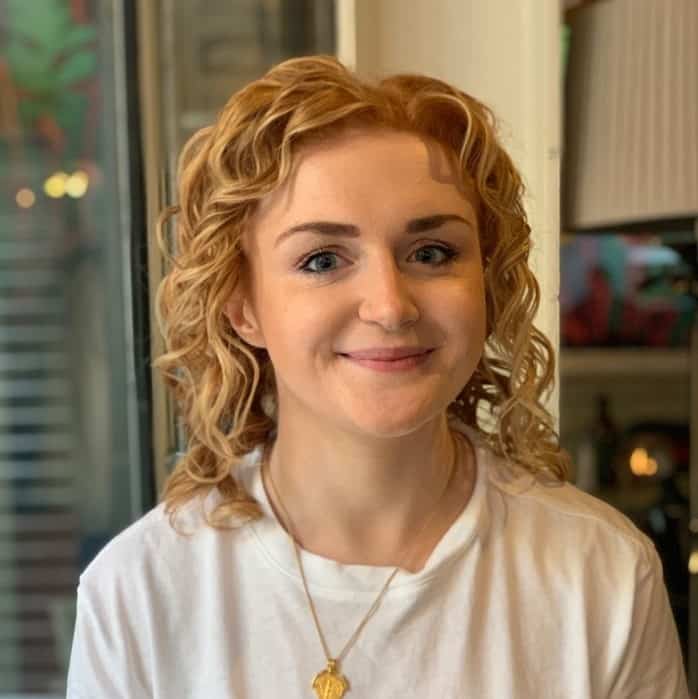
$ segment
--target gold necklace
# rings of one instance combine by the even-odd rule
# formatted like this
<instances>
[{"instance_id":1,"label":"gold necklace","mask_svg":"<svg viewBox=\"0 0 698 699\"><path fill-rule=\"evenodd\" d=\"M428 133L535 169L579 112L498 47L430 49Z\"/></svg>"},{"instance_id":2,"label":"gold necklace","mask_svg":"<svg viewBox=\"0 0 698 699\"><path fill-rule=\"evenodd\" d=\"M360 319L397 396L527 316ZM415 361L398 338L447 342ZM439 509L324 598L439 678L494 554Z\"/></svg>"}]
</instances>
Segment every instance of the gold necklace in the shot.
<instances>
[{"instance_id":1,"label":"gold necklace","mask_svg":"<svg viewBox=\"0 0 698 699\"><path fill-rule=\"evenodd\" d=\"M288 524L287 530L293 542L297 562L301 575L305 592L314 621L327 661L327 667L315 675L312 681L311 686L319 699L341 699L349 688L349 683L345 676L341 674L339 663L354 643L360 632L378 607L390 583L407 559L407 555L411 552L413 547L408 545L404 556L388 578L377 598L341 652L336 658L332 658L321 630L315 607L309 592L300 554L298 540L291 519L276 488L266 456L266 451L261 465L262 477L266 464L271 485L275 495L282 509ZM444 498L456 468L458 451L457 441L454 437L453 461L450 466L445 485L433 509L413 541L417 543L419 538L433 518L438 510L438 506Z\"/></svg>"}]
</instances>

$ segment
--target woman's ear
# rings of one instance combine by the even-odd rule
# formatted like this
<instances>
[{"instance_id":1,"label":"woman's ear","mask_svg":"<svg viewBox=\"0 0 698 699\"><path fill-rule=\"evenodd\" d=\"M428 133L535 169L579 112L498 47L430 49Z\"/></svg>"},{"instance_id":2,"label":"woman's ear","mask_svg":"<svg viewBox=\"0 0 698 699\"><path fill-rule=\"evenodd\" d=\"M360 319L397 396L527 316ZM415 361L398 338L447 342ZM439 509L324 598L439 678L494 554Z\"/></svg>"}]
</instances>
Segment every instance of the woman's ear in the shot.
<instances>
[{"instance_id":1,"label":"woman's ear","mask_svg":"<svg viewBox=\"0 0 698 699\"><path fill-rule=\"evenodd\" d=\"M238 289L224 306L224 313L234 330L244 341L253 346L265 349L266 345L262 331L255 312L251 304L245 296L242 290Z\"/></svg>"}]
</instances>

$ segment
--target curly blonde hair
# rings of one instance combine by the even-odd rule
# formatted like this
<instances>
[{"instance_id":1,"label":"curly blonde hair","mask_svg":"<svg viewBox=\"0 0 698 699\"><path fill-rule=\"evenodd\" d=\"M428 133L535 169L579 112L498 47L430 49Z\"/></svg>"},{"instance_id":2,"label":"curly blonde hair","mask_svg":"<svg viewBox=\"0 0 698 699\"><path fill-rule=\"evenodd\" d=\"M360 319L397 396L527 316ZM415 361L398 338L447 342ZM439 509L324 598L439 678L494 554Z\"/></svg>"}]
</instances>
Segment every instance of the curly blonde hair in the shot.
<instances>
[{"instance_id":1,"label":"curly blonde hair","mask_svg":"<svg viewBox=\"0 0 698 699\"><path fill-rule=\"evenodd\" d=\"M495 453L535 474L559 483L569 477L569 457L560 447L552 418L542 404L554 381L554 351L548 339L532 324L539 304L539 286L528 265L530 231L522 201L523 181L496 137L496 118L483 103L439 80L416 74L394 75L371 85L329 55L288 59L232 96L212 125L198 131L183 148L178 167L178 204L162 212L157 227L158 245L172 266L157 290L156 312L167 350L155 362L177 402L187 432L188 446L164 485L162 499L172 522L181 505L217 486L223 499L205 518L210 527L228 528L262 516L260 506L235 478L236 468L245 454L268 439L277 425L265 403L276 391L273 369L268 353L243 341L232 328L223 308L241 283L246 262L241 236L260 199L288 180L298 149L314 140L330 138L349 128L385 128L409 132L432 139L457 158L458 169L476 193L481 250L484 260L487 334L484 353L474 373L448 411L476 429ZM167 231L172 230L174 254L168 252Z\"/></svg>"}]
</instances>

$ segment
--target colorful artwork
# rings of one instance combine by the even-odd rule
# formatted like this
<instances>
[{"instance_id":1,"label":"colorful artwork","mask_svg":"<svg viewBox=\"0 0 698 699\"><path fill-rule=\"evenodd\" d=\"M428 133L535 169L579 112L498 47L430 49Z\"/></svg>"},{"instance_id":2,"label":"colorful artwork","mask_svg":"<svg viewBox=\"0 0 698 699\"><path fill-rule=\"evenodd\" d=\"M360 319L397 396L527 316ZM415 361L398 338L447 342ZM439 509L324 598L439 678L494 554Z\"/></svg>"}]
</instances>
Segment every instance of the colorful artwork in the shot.
<instances>
[{"instance_id":1,"label":"colorful artwork","mask_svg":"<svg viewBox=\"0 0 698 699\"><path fill-rule=\"evenodd\" d=\"M662 237L653 235L577 235L562 241L561 249L561 335L563 346L646 346L667 347L687 345L696 310L695 271L688 257L679 252L682 246L670 246ZM683 237L692 242L692 233Z\"/></svg>"}]
</instances>

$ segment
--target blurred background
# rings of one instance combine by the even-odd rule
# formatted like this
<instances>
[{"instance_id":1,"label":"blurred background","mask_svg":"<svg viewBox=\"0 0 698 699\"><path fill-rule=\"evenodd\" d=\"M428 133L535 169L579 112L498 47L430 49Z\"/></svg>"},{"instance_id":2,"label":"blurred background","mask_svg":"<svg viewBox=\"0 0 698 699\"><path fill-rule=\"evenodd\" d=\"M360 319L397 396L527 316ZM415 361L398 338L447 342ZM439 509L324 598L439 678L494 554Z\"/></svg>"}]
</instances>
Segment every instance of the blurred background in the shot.
<instances>
[{"instance_id":1,"label":"blurred background","mask_svg":"<svg viewBox=\"0 0 698 699\"><path fill-rule=\"evenodd\" d=\"M512 0L414 0L410 4L389 0L0 0L0 555L0 699L64 696L79 574L108 540L156 504L158 491L184 441L175 412L149 362L163 350L152 316L152 299L163 270L149 231L162 204L172 201L176 153L191 132L210 123L231 93L287 56L332 52L366 75L412 69L439 76L490 103L502 120L502 136L529 184L528 212L537 239L532 261L544 292L540 325L560 347L559 390L551 399L564 445L574 457L574 483L625 512L657 543L694 693L698 688L698 377L696 241L698 234L698 95L694 70L698 57L698 4L691 0L609 0L594 2L535 0Z\"/></svg>"}]
</instances>

